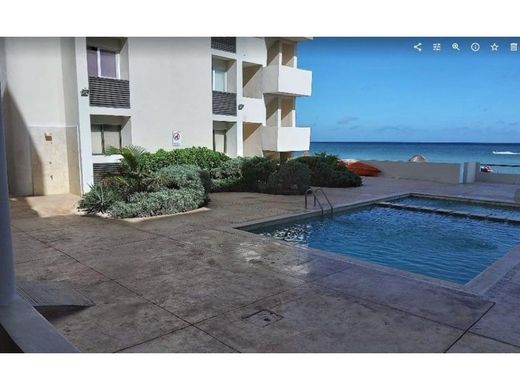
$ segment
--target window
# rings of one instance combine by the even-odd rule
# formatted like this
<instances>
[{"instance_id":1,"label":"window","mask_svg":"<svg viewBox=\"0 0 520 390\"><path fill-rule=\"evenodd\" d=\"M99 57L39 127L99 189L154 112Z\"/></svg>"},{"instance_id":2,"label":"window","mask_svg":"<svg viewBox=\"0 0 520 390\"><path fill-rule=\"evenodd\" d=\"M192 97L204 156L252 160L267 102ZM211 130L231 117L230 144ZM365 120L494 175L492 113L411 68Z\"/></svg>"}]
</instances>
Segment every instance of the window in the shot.
<instances>
[{"instance_id":1,"label":"window","mask_svg":"<svg viewBox=\"0 0 520 390\"><path fill-rule=\"evenodd\" d=\"M222 153L226 153L226 144L227 142L226 131L218 130L214 130L213 149L214 150Z\"/></svg>"},{"instance_id":2,"label":"window","mask_svg":"<svg viewBox=\"0 0 520 390\"><path fill-rule=\"evenodd\" d=\"M227 92L227 68L225 63L213 63L213 91Z\"/></svg>"},{"instance_id":3,"label":"window","mask_svg":"<svg viewBox=\"0 0 520 390\"><path fill-rule=\"evenodd\" d=\"M87 47L87 60L88 76L111 78L119 78L118 54L114 51L107 50L93 47Z\"/></svg>"},{"instance_id":4,"label":"window","mask_svg":"<svg viewBox=\"0 0 520 390\"><path fill-rule=\"evenodd\" d=\"M101 125L93 124L91 126L92 154L97 155L105 154L109 147L121 148L121 126L115 125Z\"/></svg>"}]
</instances>

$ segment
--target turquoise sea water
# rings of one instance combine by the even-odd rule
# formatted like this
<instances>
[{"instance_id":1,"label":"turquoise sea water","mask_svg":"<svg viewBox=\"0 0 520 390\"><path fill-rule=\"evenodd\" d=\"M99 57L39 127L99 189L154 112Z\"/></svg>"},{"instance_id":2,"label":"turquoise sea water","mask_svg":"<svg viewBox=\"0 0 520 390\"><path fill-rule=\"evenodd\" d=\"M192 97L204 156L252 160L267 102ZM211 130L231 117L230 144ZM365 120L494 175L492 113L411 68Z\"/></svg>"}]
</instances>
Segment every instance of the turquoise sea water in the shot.
<instances>
[{"instance_id":1,"label":"turquoise sea water","mask_svg":"<svg viewBox=\"0 0 520 390\"><path fill-rule=\"evenodd\" d=\"M334 215L333 218L316 219L261 228L253 232L310 247L351 256L395 268L425 275L457 283L467 283L513 247L520 242L520 226L507 223L472 219L458 216L444 215L415 211L393 209L374 206Z\"/></svg>"},{"instance_id":2,"label":"turquoise sea water","mask_svg":"<svg viewBox=\"0 0 520 390\"><path fill-rule=\"evenodd\" d=\"M477 161L483 164L503 164L520 165L520 144L493 144L471 143L374 143L352 142L311 142L311 153L324 152L337 155L344 159L352 159L405 161L416 154L422 154L429 162L470 162ZM492 167L496 172L513 173L520 173L520 167L497 167Z\"/></svg>"}]
</instances>

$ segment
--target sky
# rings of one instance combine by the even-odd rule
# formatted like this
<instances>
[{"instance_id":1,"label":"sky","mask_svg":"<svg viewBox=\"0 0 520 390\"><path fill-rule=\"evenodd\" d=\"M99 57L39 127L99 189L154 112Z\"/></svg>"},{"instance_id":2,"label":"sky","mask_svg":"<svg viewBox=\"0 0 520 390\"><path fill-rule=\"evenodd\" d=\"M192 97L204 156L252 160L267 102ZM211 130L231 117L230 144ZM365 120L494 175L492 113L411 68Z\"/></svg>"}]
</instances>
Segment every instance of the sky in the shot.
<instances>
[{"instance_id":1,"label":"sky","mask_svg":"<svg viewBox=\"0 0 520 390\"><path fill-rule=\"evenodd\" d=\"M311 126L312 132L311 141L406 142L503 142L520 143L520 38L316 38L298 44L298 67L313 71L312 96L297 98L297 126ZM518 42L518 52L511 51L510 42ZM475 52L470 47L473 42L479 43L480 49ZM441 43L440 51L433 51L433 43ZM497 52L490 49L493 42L498 45ZM422 43L420 52L412 46ZM459 51L453 48L452 43L458 43Z\"/></svg>"}]
</instances>

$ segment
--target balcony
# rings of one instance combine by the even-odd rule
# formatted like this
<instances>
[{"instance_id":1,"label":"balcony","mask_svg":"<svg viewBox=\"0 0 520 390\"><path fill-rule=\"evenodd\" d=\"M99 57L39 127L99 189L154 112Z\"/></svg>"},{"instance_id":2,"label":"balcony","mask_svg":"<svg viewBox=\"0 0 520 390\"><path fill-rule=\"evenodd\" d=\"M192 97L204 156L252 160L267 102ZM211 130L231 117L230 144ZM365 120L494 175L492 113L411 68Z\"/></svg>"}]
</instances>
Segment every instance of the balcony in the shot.
<instances>
[{"instance_id":1,"label":"balcony","mask_svg":"<svg viewBox=\"0 0 520 390\"><path fill-rule=\"evenodd\" d=\"M263 69L262 82L263 92L288 96L311 96L312 72L288 66L280 65L269 65Z\"/></svg>"},{"instance_id":2,"label":"balcony","mask_svg":"<svg viewBox=\"0 0 520 390\"><path fill-rule=\"evenodd\" d=\"M265 151L285 152L296 151L307 151L310 147L310 128L306 127L268 127L264 126L261 130L262 142L262 149Z\"/></svg>"},{"instance_id":3,"label":"balcony","mask_svg":"<svg viewBox=\"0 0 520 390\"><path fill-rule=\"evenodd\" d=\"M123 80L89 76L89 96L90 106L116 108L130 108L130 101L129 80Z\"/></svg>"},{"instance_id":4,"label":"balcony","mask_svg":"<svg viewBox=\"0 0 520 390\"><path fill-rule=\"evenodd\" d=\"M236 53L236 38L234 37L212 37L211 40L211 48L214 49L235 53Z\"/></svg>"},{"instance_id":5,"label":"balcony","mask_svg":"<svg viewBox=\"0 0 520 390\"><path fill-rule=\"evenodd\" d=\"M237 116L237 102L236 93L213 91L212 100L212 113L218 115Z\"/></svg>"},{"instance_id":6,"label":"balcony","mask_svg":"<svg viewBox=\"0 0 520 390\"><path fill-rule=\"evenodd\" d=\"M257 123L265 123L266 119L266 108L263 99L245 97L242 99L242 103L244 106L242 110L242 118L244 122Z\"/></svg>"}]
</instances>

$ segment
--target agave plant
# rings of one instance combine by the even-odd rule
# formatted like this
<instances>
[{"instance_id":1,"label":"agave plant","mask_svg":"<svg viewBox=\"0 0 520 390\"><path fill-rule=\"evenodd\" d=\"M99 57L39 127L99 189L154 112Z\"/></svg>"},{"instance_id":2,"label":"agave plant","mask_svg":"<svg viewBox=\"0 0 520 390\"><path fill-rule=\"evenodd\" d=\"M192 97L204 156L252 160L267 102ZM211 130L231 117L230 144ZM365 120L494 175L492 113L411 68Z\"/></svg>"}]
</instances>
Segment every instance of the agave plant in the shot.
<instances>
[{"instance_id":1,"label":"agave plant","mask_svg":"<svg viewBox=\"0 0 520 390\"><path fill-rule=\"evenodd\" d=\"M116 190L110 188L102 184L90 185L90 191L83 195L78 204L78 208L85 211L89 214L101 213L105 212L117 201L122 200L122 195Z\"/></svg>"}]
</instances>

